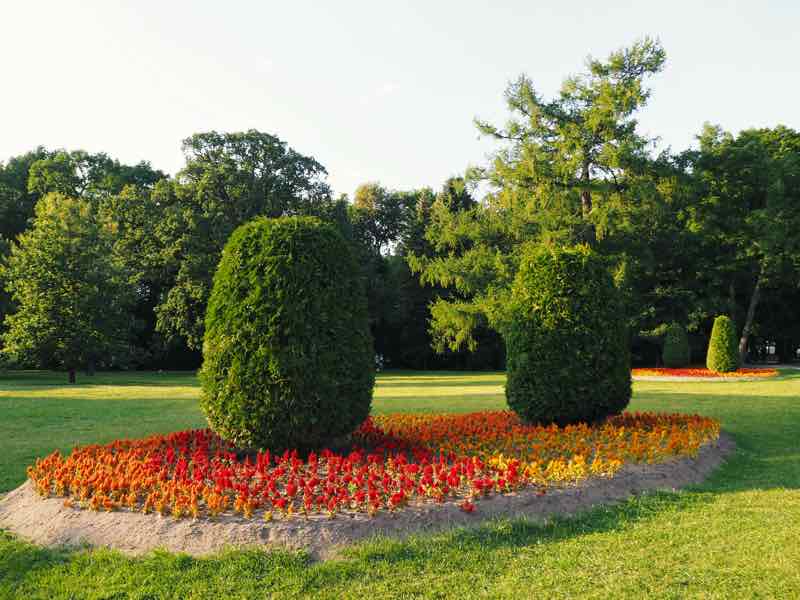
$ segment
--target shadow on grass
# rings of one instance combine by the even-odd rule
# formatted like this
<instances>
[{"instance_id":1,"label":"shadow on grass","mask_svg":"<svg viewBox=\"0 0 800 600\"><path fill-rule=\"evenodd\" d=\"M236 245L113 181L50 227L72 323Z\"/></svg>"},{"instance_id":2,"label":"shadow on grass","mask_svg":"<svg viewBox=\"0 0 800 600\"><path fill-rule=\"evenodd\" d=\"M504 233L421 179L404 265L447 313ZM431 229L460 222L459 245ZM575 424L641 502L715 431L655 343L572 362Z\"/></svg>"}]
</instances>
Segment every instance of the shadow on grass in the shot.
<instances>
[{"instance_id":1,"label":"shadow on grass","mask_svg":"<svg viewBox=\"0 0 800 600\"><path fill-rule=\"evenodd\" d=\"M397 389L374 396L373 403L390 401L394 402L398 402L398 408L401 409L403 404L416 404L427 405L432 404L435 409L436 403L446 404L461 399L469 400L471 399L484 401L488 398L495 397L502 398L505 403L505 393L501 390L489 390L476 393L473 389L463 393L457 393L425 396L421 394L414 395L397 393ZM507 410L509 408L504 404L503 408Z\"/></svg>"},{"instance_id":2,"label":"shadow on grass","mask_svg":"<svg viewBox=\"0 0 800 600\"><path fill-rule=\"evenodd\" d=\"M304 553L281 551L265 552L257 550L226 549L210 557L194 558L186 554L156 550L138 557L129 557L115 550L76 547L42 548L0 531L0 591L16 593L12 597L31 597L30 592L35 591L35 597L49 598L58 589L59 597L80 598L86 597L125 598L187 597L179 588L193 587L196 582L217 577L226 588L227 573L240 580L244 579L255 587L280 587L281 578L286 571L303 572L309 566L309 557Z\"/></svg>"},{"instance_id":3,"label":"shadow on grass","mask_svg":"<svg viewBox=\"0 0 800 600\"><path fill-rule=\"evenodd\" d=\"M378 372L378 378L390 378L394 377L413 378L437 378L439 377L464 378L501 376L505 375L505 371L480 371L458 370L418 370L386 369Z\"/></svg>"},{"instance_id":4,"label":"shadow on grass","mask_svg":"<svg viewBox=\"0 0 800 600\"><path fill-rule=\"evenodd\" d=\"M613 532L621 534L635 526L642 525L665 515L700 509L712 504L725 494L738 491L763 488L752 480L737 484L740 472L749 470L751 459L747 455L737 452L702 484L676 492L658 491L631 497L619 503L599 507L572 517L555 517L542 522L524 519L498 519L475 527L461 528L435 535L416 535L404 540L380 538L353 547L345 551L343 557L353 568L372 578L389 579L397 572L412 572L418 569L418 565L447 564L448 570L468 572L483 560L501 561L498 570L503 570L502 561L512 561L518 553L534 547L543 547L546 553L549 546L584 536ZM314 583L316 590L323 590L337 582L336 566L321 565ZM792 481L768 477L763 483L765 488L800 487L796 478Z\"/></svg>"},{"instance_id":5,"label":"shadow on grass","mask_svg":"<svg viewBox=\"0 0 800 600\"><path fill-rule=\"evenodd\" d=\"M440 381L429 379L420 379L408 378L400 381L377 379L376 388L390 388L394 387L401 388L410 388L421 387L428 388L433 387L456 388L481 387L504 386L505 382L503 381L494 382L485 380L475 381L471 381L466 378L462 379L452 378Z\"/></svg>"},{"instance_id":6,"label":"shadow on grass","mask_svg":"<svg viewBox=\"0 0 800 600\"><path fill-rule=\"evenodd\" d=\"M48 391L55 387L64 388L73 390L90 389L106 386L123 387L149 386L160 387L198 385L195 371L163 372L99 372L93 376L77 373L77 383L69 384L66 373L47 371L22 371L10 370L0 372L0 391L10 392L17 391Z\"/></svg>"},{"instance_id":7,"label":"shadow on grass","mask_svg":"<svg viewBox=\"0 0 800 600\"><path fill-rule=\"evenodd\" d=\"M14 536L0 529L0 546L3 550L0 554L0 589L13 590L23 579L32 575L38 570L48 570L67 564L77 553L78 549L54 548L47 548L20 541Z\"/></svg>"},{"instance_id":8,"label":"shadow on grass","mask_svg":"<svg viewBox=\"0 0 800 600\"><path fill-rule=\"evenodd\" d=\"M554 517L541 522L522 518L493 520L478 526L461 528L434 535L416 535L404 540L381 538L353 547L345 552L345 558L392 564L425 560L447 560L448 565L458 567L459 555L464 555L464 564L474 563L474 554L489 553L499 550L519 550L539 544L554 544L580 536L614 531L620 532L636 524L656 517L666 510L688 510L712 503L717 494L698 491L654 492L630 498L619 503L595 508L572 517Z\"/></svg>"}]
</instances>

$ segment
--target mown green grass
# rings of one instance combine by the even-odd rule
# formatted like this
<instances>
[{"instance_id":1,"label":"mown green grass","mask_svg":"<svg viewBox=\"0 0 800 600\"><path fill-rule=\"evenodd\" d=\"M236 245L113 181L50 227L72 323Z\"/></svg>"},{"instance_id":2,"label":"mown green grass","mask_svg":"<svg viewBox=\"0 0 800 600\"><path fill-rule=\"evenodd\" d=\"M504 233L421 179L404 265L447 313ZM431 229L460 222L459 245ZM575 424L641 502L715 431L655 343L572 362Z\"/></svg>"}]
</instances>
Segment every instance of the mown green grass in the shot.
<instances>
[{"instance_id":1,"label":"mown green grass","mask_svg":"<svg viewBox=\"0 0 800 600\"><path fill-rule=\"evenodd\" d=\"M315 564L302 554L235 550L205 560L158 552L135 560L107 550L51 550L29 545L7 534L0 534L0 598L265 598L272 597L375 598L450 597L528 598L535 597L800 598L800 371L783 373L779 379L751 382L636 382L632 410L699 412L719 418L738 443L737 453L704 484L682 492L641 495L617 506L597 509L574 519L537 524L522 520L506 521L405 541L380 540L352 547L338 560ZM27 462L56 448L67 450L76 443L97 442L204 425L196 404L198 389L194 376L183 374L100 374L71 387L63 383L63 375L0 374L0 491L21 484ZM503 407L502 374L385 373L379 377L374 412L469 411Z\"/></svg>"}]
</instances>

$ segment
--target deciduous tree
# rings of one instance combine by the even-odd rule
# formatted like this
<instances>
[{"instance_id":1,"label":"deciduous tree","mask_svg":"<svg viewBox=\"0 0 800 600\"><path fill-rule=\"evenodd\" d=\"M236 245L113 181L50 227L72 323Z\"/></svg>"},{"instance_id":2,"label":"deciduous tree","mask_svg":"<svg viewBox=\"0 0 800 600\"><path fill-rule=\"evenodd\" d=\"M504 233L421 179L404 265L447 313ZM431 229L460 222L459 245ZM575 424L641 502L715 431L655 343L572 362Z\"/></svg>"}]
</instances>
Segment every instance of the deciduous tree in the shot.
<instances>
[{"instance_id":1,"label":"deciduous tree","mask_svg":"<svg viewBox=\"0 0 800 600\"><path fill-rule=\"evenodd\" d=\"M202 343L204 315L214 271L228 237L240 225L257 216L312 215L325 217L335 209L326 180L326 171L315 159L298 153L274 136L254 130L238 133L200 133L185 139L183 145L186 163L170 188L159 189L159 205L163 208L162 219L157 231L166 268L174 274L174 283L157 308L158 329L168 337L177 336L185 339L191 348L199 349Z\"/></svg>"},{"instance_id":2,"label":"deciduous tree","mask_svg":"<svg viewBox=\"0 0 800 600\"><path fill-rule=\"evenodd\" d=\"M125 277L111 253L111 231L99 220L90 202L52 192L38 202L32 228L20 235L3 267L3 278L16 306L16 312L7 316L3 352L19 363L62 368L68 371L72 383L79 367L90 367L99 360L109 363L124 361L127 348L128 318L127 312L129 307Z\"/></svg>"},{"instance_id":3,"label":"deciduous tree","mask_svg":"<svg viewBox=\"0 0 800 600\"><path fill-rule=\"evenodd\" d=\"M719 306L718 310L736 309L733 315L743 324L739 338L740 364L746 360L749 340L754 330L757 309L763 295L775 292L784 286L796 287L798 282L800 247L800 175L800 133L785 127L744 131L735 137L718 127L707 126L699 138L700 150L690 154L694 174L698 188L696 201L689 209L691 216L689 226L698 233L713 256L708 271L708 294L727 299L728 306Z\"/></svg>"}]
</instances>

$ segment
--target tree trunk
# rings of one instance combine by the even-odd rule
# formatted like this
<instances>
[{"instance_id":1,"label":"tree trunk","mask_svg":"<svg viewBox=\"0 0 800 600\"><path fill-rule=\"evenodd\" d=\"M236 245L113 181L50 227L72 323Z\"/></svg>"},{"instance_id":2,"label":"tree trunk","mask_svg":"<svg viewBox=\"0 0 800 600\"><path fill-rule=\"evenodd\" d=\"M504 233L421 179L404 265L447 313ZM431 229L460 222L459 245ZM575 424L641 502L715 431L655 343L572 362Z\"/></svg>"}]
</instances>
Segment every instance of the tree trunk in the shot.
<instances>
[{"instance_id":1,"label":"tree trunk","mask_svg":"<svg viewBox=\"0 0 800 600\"><path fill-rule=\"evenodd\" d=\"M740 365L744 364L746 358L749 339L752 331L752 326L756 308L760 298L761 286L763 271L760 271L756 281L754 289L752 294L750 300L739 344Z\"/></svg>"},{"instance_id":2,"label":"tree trunk","mask_svg":"<svg viewBox=\"0 0 800 600\"><path fill-rule=\"evenodd\" d=\"M87 362L86 371L87 376L94 376L95 374L95 364L93 359L89 359Z\"/></svg>"},{"instance_id":3,"label":"tree trunk","mask_svg":"<svg viewBox=\"0 0 800 600\"><path fill-rule=\"evenodd\" d=\"M76 372L74 368L70 368L68 371L68 379L69 383L73 384L76 383Z\"/></svg>"},{"instance_id":4,"label":"tree trunk","mask_svg":"<svg viewBox=\"0 0 800 600\"><path fill-rule=\"evenodd\" d=\"M729 317L736 323L736 313L737 311L735 289L732 280L729 284Z\"/></svg>"}]
</instances>

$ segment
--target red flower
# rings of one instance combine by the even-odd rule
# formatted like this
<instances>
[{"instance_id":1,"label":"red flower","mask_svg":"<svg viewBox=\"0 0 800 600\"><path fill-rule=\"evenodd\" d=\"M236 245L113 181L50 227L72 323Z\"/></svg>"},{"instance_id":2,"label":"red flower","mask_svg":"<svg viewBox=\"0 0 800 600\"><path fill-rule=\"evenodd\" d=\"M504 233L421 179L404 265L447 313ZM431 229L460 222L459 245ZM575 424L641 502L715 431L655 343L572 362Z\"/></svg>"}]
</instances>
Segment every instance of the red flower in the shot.
<instances>
[{"instance_id":1,"label":"red flower","mask_svg":"<svg viewBox=\"0 0 800 600\"><path fill-rule=\"evenodd\" d=\"M459 504L459 508L463 511L467 513L471 513L474 512L475 508L475 504L469 500L464 500L463 502Z\"/></svg>"}]
</instances>

